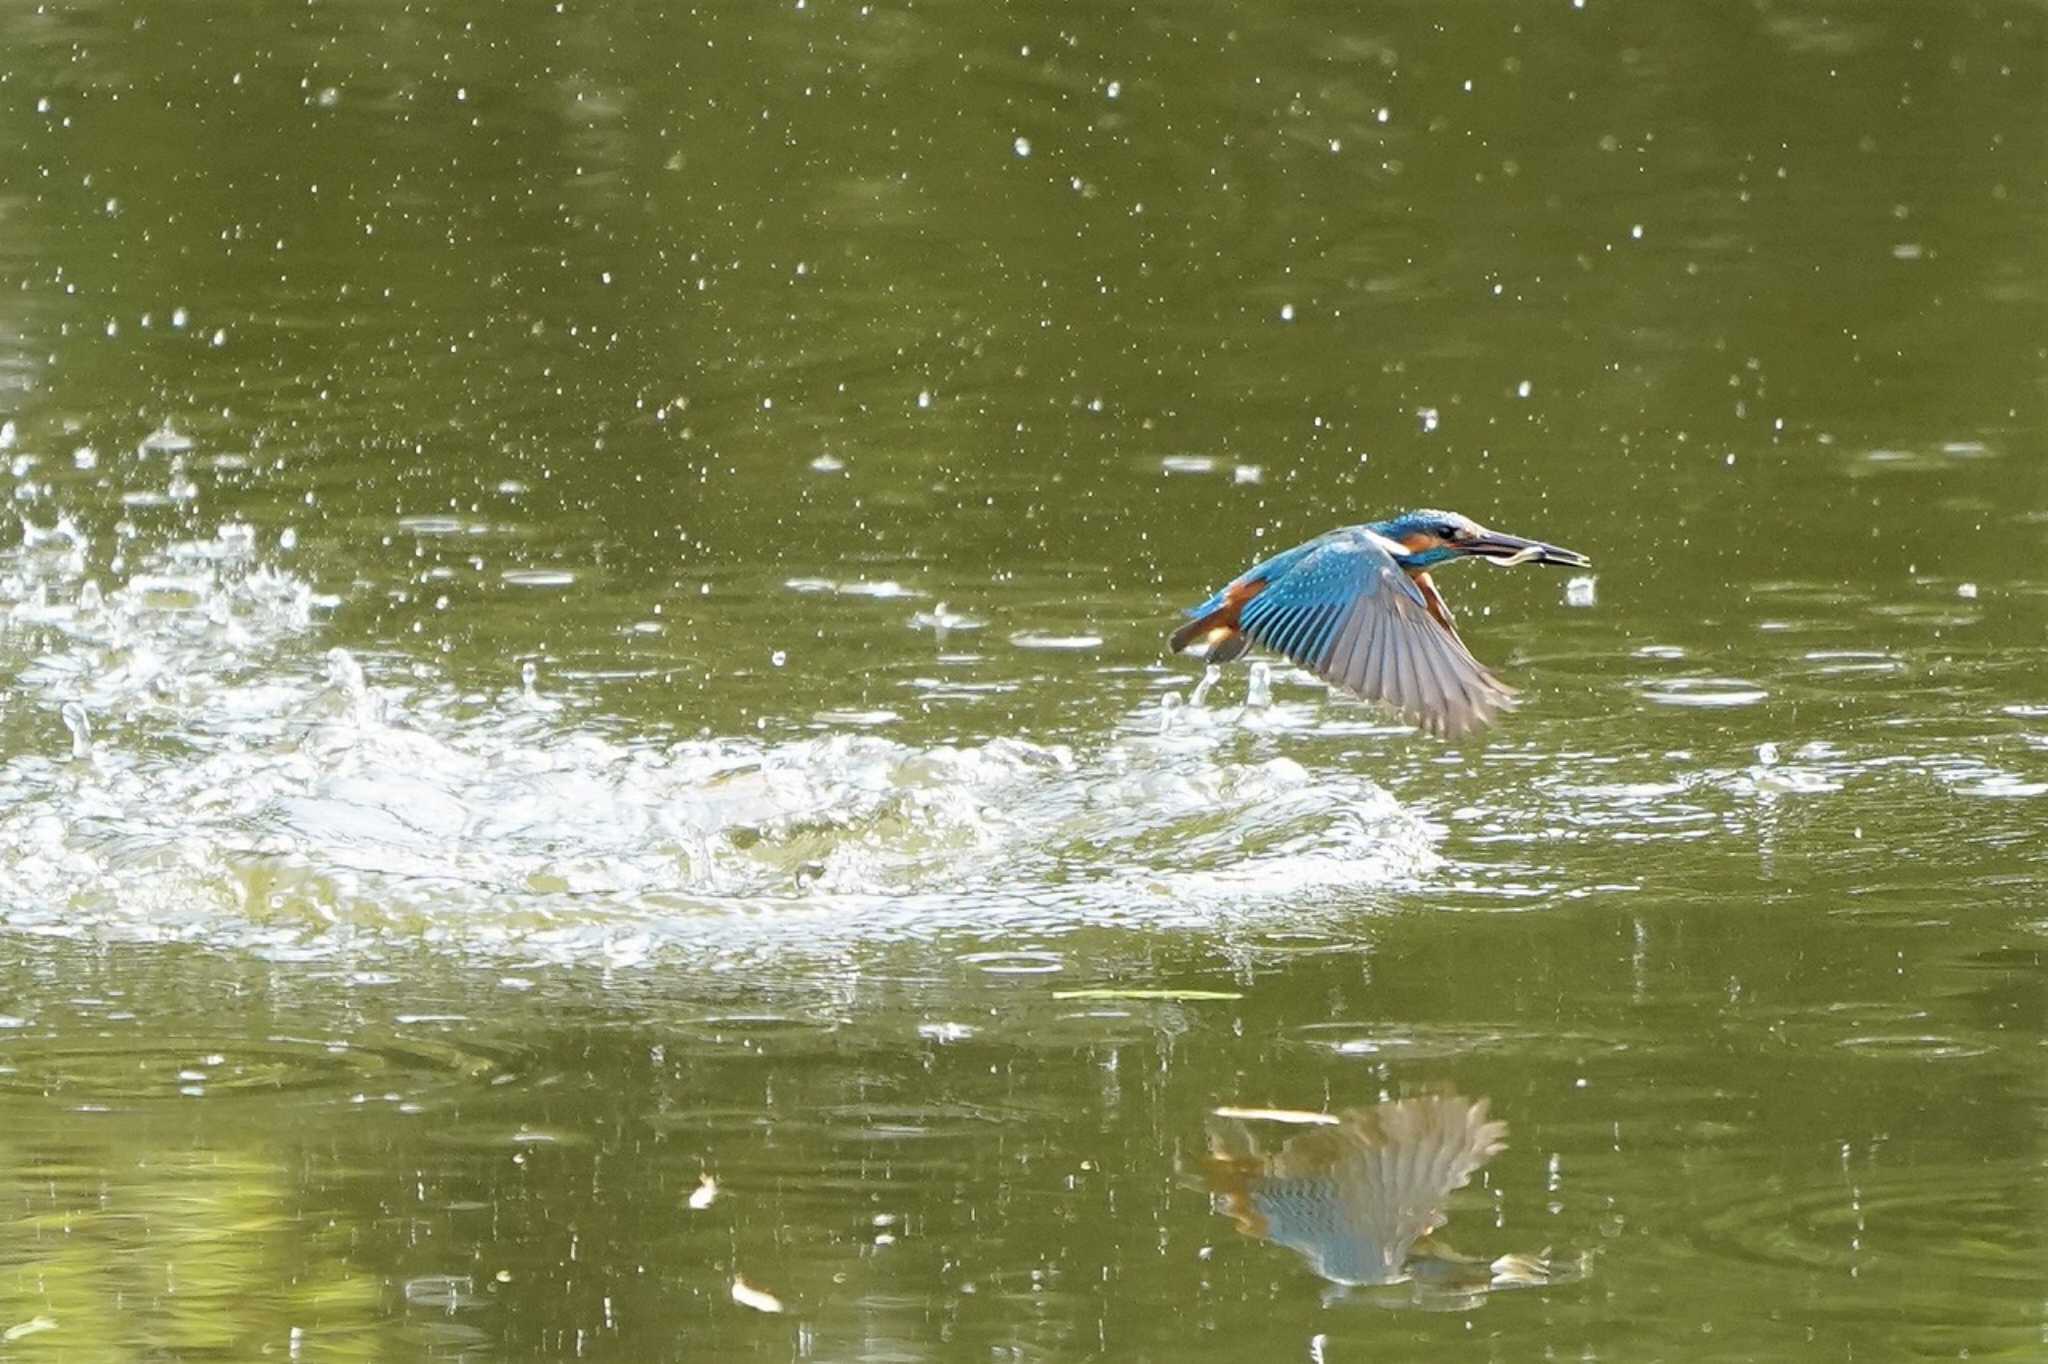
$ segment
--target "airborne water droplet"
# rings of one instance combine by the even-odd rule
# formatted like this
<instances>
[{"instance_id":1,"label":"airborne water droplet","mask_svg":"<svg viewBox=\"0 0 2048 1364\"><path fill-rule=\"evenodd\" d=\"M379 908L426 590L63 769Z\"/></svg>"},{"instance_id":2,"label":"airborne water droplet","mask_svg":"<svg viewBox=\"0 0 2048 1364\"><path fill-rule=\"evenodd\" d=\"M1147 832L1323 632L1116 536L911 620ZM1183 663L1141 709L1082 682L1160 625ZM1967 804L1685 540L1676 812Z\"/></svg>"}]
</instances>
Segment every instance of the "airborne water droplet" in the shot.
<instances>
[{"instance_id":1,"label":"airborne water droplet","mask_svg":"<svg viewBox=\"0 0 2048 1364\"><path fill-rule=\"evenodd\" d=\"M328 683L354 697L362 695L366 689L366 682L361 666L346 649L338 646L329 650L326 656Z\"/></svg>"},{"instance_id":2,"label":"airborne water droplet","mask_svg":"<svg viewBox=\"0 0 2048 1364\"><path fill-rule=\"evenodd\" d=\"M1262 708L1270 706L1272 700L1271 689L1271 671L1269 665L1263 662L1256 662L1251 665L1246 702L1247 708Z\"/></svg>"},{"instance_id":3,"label":"airborne water droplet","mask_svg":"<svg viewBox=\"0 0 2048 1364\"><path fill-rule=\"evenodd\" d=\"M370 692L365 674L360 664L347 649L338 646L329 650L326 655L328 685L340 693L345 701L349 721L357 726L370 727L379 722L376 700Z\"/></svg>"},{"instance_id":4,"label":"airborne water droplet","mask_svg":"<svg viewBox=\"0 0 2048 1364\"><path fill-rule=\"evenodd\" d=\"M91 727L86 709L80 702L72 701L64 704L60 711L61 717L71 736L71 750L73 758L82 760L90 757L92 750Z\"/></svg>"}]
</instances>

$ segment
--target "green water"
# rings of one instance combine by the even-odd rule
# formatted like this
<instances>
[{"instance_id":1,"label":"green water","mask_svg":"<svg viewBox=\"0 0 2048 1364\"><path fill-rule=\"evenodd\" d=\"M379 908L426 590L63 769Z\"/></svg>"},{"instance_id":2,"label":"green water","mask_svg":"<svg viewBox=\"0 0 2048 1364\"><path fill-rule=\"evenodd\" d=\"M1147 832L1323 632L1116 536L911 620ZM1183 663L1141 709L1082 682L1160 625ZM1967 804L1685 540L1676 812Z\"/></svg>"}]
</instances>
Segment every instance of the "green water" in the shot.
<instances>
[{"instance_id":1,"label":"green water","mask_svg":"<svg viewBox=\"0 0 2048 1364\"><path fill-rule=\"evenodd\" d=\"M0 11L0 451L20 528L0 548L0 1359L1722 1360L2048 1357L2048 682L2048 17L2034 4L1259 6L441 4L327 0L309 5L18 4ZM1526 701L1479 741L1433 741L1279 667L1260 706L1239 667L1190 705L1201 666L1163 651L1177 612L1257 557L1324 529L1423 504L1590 553L1593 582L1534 568L1442 573L1467 641ZM1484 1103L1463 1160L1420 1175L1418 1117Z\"/></svg>"}]
</instances>

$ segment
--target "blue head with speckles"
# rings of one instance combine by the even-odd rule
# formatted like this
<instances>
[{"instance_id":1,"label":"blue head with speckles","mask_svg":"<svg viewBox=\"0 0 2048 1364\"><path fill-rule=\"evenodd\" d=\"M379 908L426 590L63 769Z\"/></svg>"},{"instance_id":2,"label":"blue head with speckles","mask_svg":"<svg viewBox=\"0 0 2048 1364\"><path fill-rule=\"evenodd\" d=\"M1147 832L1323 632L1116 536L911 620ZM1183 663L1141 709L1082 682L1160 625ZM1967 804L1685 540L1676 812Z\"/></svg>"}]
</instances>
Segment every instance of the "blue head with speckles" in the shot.
<instances>
[{"instance_id":1,"label":"blue head with speckles","mask_svg":"<svg viewBox=\"0 0 2048 1364\"><path fill-rule=\"evenodd\" d=\"M1418 509L1371 525L1371 529L1381 536L1404 546L1408 552L1400 561L1404 568L1424 569L1462 557L1469 551L1461 545L1479 537L1484 531L1472 520L1456 513L1433 509Z\"/></svg>"},{"instance_id":2,"label":"blue head with speckles","mask_svg":"<svg viewBox=\"0 0 2048 1364\"><path fill-rule=\"evenodd\" d=\"M1591 564L1585 555L1547 544L1489 530L1461 514L1434 509L1419 509L1369 526L1377 534L1404 547L1407 552L1396 560L1404 569L1421 570L1468 556L1486 557L1505 563L1533 562L1581 568Z\"/></svg>"}]
</instances>

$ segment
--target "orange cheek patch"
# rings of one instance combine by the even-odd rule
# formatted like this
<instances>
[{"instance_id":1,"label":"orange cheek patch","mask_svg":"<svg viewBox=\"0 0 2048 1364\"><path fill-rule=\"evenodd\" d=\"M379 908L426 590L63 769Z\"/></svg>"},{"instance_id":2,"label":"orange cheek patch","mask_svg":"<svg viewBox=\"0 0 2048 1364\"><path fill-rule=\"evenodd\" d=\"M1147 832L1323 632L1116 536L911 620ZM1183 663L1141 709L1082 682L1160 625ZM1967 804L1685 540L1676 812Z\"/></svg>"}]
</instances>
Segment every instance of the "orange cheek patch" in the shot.
<instances>
[{"instance_id":1,"label":"orange cheek patch","mask_svg":"<svg viewBox=\"0 0 2048 1364\"><path fill-rule=\"evenodd\" d=\"M1436 547L1440 542L1439 538L1426 532L1414 532L1402 538L1401 542L1409 551L1414 552Z\"/></svg>"}]
</instances>

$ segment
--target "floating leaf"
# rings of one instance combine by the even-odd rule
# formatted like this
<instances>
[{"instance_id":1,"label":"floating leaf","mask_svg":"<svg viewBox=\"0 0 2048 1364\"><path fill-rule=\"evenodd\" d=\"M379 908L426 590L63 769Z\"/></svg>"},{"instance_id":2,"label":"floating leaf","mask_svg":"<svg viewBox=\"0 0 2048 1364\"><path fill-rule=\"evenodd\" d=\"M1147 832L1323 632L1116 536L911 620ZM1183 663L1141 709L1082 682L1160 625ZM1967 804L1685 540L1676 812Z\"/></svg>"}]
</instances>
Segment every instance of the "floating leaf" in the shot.
<instances>
[{"instance_id":1,"label":"floating leaf","mask_svg":"<svg viewBox=\"0 0 2048 1364\"><path fill-rule=\"evenodd\" d=\"M0 1332L0 1343L12 1343L18 1340L41 1333L58 1329L57 1320L47 1316L38 1316Z\"/></svg>"},{"instance_id":2,"label":"floating leaf","mask_svg":"<svg viewBox=\"0 0 2048 1364\"><path fill-rule=\"evenodd\" d=\"M1301 1110L1232 1107L1226 1106L1211 1110L1216 1117L1233 1119L1311 1125L1333 1125L1339 1123L1339 1118L1329 1113Z\"/></svg>"},{"instance_id":3,"label":"floating leaf","mask_svg":"<svg viewBox=\"0 0 2048 1364\"><path fill-rule=\"evenodd\" d=\"M731 1295L734 1302L760 1312L774 1314L783 1312L783 1303L772 1294L748 1284L745 1280L736 1276L731 1287Z\"/></svg>"},{"instance_id":4,"label":"floating leaf","mask_svg":"<svg viewBox=\"0 0 2048 1364\"><path fill-rule=\"evenodd\" d=\"M1144 989L1090 988L1053 992L1053 998L1057 1000L1115 1000L1224 1001L1243 999L1241 992L1195 989Z\"/></svg>"}]
</instances>

